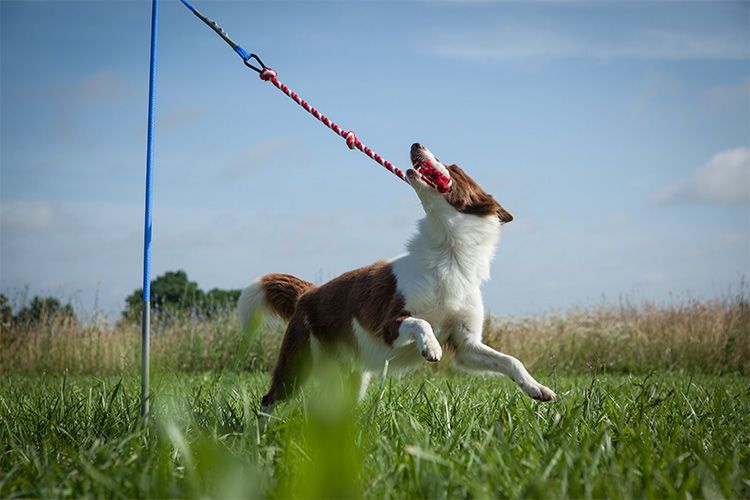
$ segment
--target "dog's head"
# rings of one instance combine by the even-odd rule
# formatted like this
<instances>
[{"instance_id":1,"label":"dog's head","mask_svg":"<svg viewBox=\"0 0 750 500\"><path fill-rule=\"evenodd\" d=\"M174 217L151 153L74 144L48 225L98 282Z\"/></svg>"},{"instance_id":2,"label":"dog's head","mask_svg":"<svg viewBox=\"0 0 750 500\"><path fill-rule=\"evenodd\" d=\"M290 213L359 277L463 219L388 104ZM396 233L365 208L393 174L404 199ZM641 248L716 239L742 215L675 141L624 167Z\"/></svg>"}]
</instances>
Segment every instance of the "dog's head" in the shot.
<instances>
[{"instance_id":1,"label":"dog's head","mask_svg":"<svg viewBox=\"0 0 750 500\"><path fill-rule=\"evenodd\" d=\"M413 168L407 170L406 175L409 183L415 190L426 209L438 207L451 207L460 213L484 217L497 217L502 224L513 221L513 216L506 210L489 194L484 191L477 183L455 164L446 166L426 148L420 144L416 143L411 146L411 159Z\"/></svg>"}]
</instances>

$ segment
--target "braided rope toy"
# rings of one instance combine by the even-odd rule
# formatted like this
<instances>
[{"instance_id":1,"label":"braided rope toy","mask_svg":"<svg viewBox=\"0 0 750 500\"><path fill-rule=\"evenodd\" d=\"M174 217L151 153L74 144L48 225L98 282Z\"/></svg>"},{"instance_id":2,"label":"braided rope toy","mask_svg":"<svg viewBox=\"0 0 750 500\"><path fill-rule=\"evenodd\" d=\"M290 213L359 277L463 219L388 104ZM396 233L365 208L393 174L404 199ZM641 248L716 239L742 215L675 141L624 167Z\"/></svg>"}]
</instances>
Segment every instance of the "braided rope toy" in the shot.
<instances>
[{"instance_id":1,"label":"braided rope toy","mask_svg":"<svg viewBox=\"0 0 750 500\"><path fill-rule=\"evenodd\" d=\"M223 29L215 22L199 12L186 0L180 1L200 19L211 28L240 56L247 67L257 72L261 80L270 82L309 113L334 132L345 140L348 147L353 150L357 149L398 177L405 182L409 182L404 172L363 144L352 130L345 130L313 107L279 80L277 71L265 65L256 54L249 53L231 39ZM419 166L415 165L415 169L423 180L441 193L446 193L452 189L452 179L435 168L426 158ZM252 60L256 60L260 67L253 65Z\"/></svg>"}]
</instances>

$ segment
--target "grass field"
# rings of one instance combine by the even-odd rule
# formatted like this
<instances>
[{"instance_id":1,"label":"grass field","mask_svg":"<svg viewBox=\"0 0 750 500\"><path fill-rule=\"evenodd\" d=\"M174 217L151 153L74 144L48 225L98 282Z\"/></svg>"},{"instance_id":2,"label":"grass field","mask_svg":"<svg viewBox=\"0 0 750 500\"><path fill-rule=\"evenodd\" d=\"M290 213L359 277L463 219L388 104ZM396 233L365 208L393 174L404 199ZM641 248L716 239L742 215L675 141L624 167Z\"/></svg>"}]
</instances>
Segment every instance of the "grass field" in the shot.
<instances>
[{"instance_id":1,"label":"grass field","mask_svg":"<svg viewBox=\"0 0 750 500\"><path fill-rule=\"evenodd\" d=\"M738 373L750 374L750 290L743 281L737 290L712 300L678 299L669 304L622 300L617 303L527 317L488 317L483 336L489 345L520 358L528 368L570 373L601 371L625 373L648 373L652 371L679 370L709 374ZM111 374L136 373L140 364L140 325L137 321L73 323L52 315L29 325L18 325L0 333L0 373L60 373ZM180 372L235 371L266 372L273 368L283 332L272 331L250 338L241 336L235 311L231 309L207 318L193 311L161 311L153 315L152 362L161 369Z\"/></svg>"},{"instance_id":2,"label":"grass field","mask_svg":"<svg viewBox=\"0 0 750 500\"><path fill-rule=\"evenodd\" d=\"M0 497L58 496L155 497L357 497L379 498L536 497L675 497L748 498L750 487L750 379L737 375L678 374L569 376L538 373L540 381L557 390L558 401L540 405L523 396L509 380L424 370L410 376L375 380L364 403L352 408L344 390L345 380L335 374L311 385L271 420L265 432L260 432L254 411L267 381L267 375L239 374L154 374L154 420L145 428L138 423L139 391L138 378L44 375L4 375L0 383Z\"/></svg>"},{"instance_id":3,"label":"grass field","mask_svg":"<svg viewBox=\"0 0 750 500\"><path fill-rule=\"evenodd\" d=\"M10 325L0 332L0 497L136 497L287 498L291 497L442 498L473 497L612 498L750 498L750 300L745 284L737 292L709 301L682 299L666 305L626 302L527 318L488 318L484 339L491 345L524 361L535 376L558 393L558 400L545 405L531 401L506 378L472 377L445 368L448 362L397 378L381 378L372 384L366 400L357 406L346 375L329 372L277 412L262 432L255 413L279 348L280 331L241 336L232 310L206 318L189 311L162 311L153 318L153 418L146 426L139 418L139 325L126 322L72 322L66 317L43 317L35 323Z\"/></svg>"}]
</instances>

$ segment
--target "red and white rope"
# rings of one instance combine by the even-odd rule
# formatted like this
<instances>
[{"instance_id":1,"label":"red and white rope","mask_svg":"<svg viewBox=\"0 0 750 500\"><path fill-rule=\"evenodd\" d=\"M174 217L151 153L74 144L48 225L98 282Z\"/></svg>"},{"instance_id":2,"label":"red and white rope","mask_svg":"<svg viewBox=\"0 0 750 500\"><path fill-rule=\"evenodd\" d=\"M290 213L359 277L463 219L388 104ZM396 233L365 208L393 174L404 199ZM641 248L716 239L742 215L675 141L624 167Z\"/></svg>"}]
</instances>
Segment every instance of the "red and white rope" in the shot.
<instances>
[{"instance_id":1,"label":"red and white rope","mask_svg":"<svg viewBox=\"0 0 750 500\"><path fill-rule=\"evenodd\" d=\"M308 112L338 135L345 139L347 146L351 149L358 149L379 164L406 182L408 182L403 172L399 169L366 146L358 139L353 131L346 131L327 117L322 114L284 84L278 79L276 71L270 68L264 68L260 73L260 78L265 81L269 81Z\"/></svg>"}]
</instances>

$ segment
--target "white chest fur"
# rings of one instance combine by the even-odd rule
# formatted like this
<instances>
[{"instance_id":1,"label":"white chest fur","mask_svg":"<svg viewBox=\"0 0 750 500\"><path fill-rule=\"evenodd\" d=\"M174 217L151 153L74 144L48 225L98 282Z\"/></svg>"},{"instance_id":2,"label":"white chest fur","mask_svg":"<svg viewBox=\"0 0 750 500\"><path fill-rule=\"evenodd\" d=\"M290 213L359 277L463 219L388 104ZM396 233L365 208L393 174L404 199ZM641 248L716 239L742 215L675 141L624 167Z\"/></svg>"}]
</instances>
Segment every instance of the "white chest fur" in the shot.
<instances>
[{"instance_id":1,"label":"white chest fur","mask_svg":"<svg viewBox=\"0 0 750 500\"><path fill-rule=\"evenodd\" d=\"M447 334L442 327L467 311L482 307L479 288L482 282L489 278L490 265L500 234L500 224L496 217L481 217L457 213L452 218L434 218L429 216L420 222L418 232L408 245L409 253L395 259L391 262L398 289L405 298L406 310L416 317L424 319L431 324L440 340Z\"/></svg>"}]
</instances>

